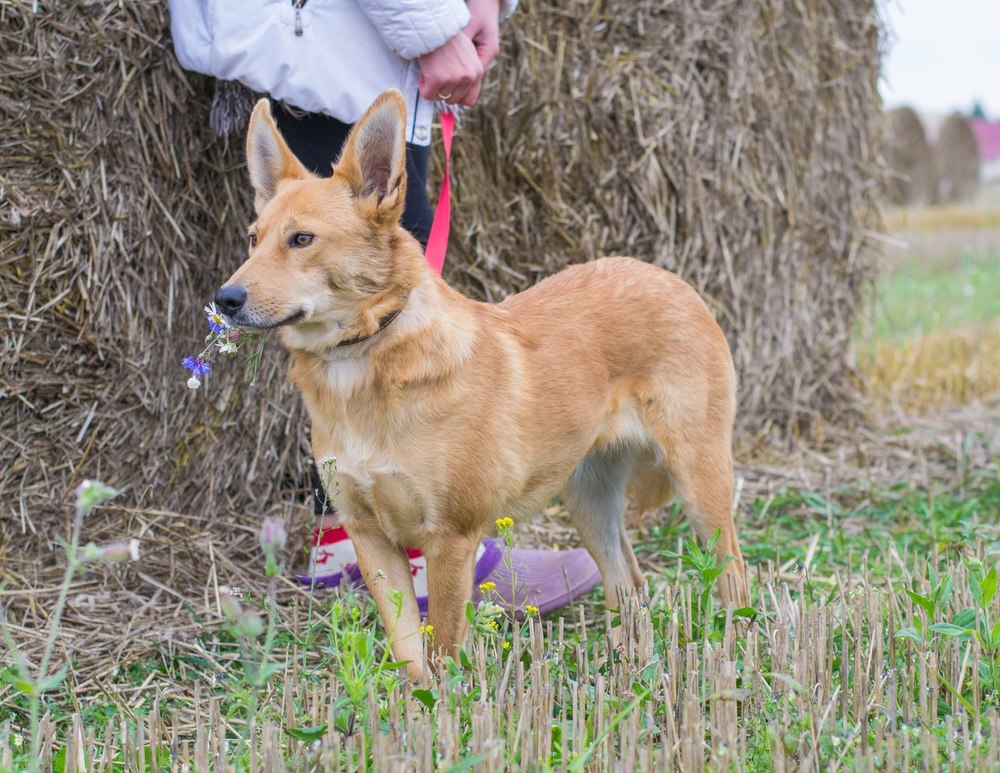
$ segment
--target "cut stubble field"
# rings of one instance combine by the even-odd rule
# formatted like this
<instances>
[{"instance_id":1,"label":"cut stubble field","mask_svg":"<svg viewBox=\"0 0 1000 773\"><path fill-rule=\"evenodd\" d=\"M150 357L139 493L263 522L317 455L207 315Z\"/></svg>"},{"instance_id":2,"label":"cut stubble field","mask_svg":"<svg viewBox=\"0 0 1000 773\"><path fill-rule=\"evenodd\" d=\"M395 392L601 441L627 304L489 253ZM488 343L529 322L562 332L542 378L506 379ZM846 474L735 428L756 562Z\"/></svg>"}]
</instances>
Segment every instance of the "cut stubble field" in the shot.
<instances>
[{"instance_id":1,"label":"cut stubble field","mask_svg":"<svg viewBox=\"0 0 1000 773\"><path fill-rule=\"evenodd\" d=\"M714 607L711 592L718 561L682 539L684 528L669 520L639 530L637 549L651 579L651 597L645 605L626 604L622 613L604 613L600 597L547 619L507 620L484 606L470 612L472 633L465 651L426 686L409 685L389 658L371 599L357 590L312 597L273 578L239 591L237 600L196 610L202 627L191 640L98 678L71 664L64 681L43 695L47 713L38 726L42 764L58 770L223 769L505 769L606 770L633 763L638 768L754 770L941 767L994 768L1000 763L1000 600L995 563L1000 544L1000 479L990 450L974 437L964 450L973 469L952 487L899 485L875 492L836 486L830 492L789 491L753 497L743 533L755 591L753 606L727 614ZM31 690L14 666L6 668L0 765L19 771L28 764Z\"/></svg>"}]
</instances>

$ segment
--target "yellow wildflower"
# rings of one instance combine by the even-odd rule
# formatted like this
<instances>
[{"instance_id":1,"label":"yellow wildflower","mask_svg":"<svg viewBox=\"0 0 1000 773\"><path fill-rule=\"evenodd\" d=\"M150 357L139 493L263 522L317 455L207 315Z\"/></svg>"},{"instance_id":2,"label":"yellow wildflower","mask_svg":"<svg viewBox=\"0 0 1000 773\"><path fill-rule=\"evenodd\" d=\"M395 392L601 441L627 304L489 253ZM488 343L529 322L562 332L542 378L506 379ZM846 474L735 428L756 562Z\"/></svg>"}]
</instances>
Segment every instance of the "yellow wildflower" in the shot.
<instances>
[{"instance_id":1,"label":"yellow wildflower","mask_svg":"<svg viewBox=\"0 0 1000 773\"><path fill-rule=\"evenodd\" d=\"M496 586L495 582L491 581L487 581L480 584L478 589L482 592L486 592L494 590Z\"/></svg>"},{"instance_id":2,"label":"yellow wildflower","mask_svg":"<svg viewBox=\"0 0 1000 773\"><path fill-rule=\"evenodd\" d=\"M508 517L504 517L502 518L496 519L495 523L496 527L499 531L504 531L513 527L514 522L512 518Z\"/></svg>"},{"instance_id":3,"label":"yellow wildflower","mask_svg":"<svg viewBox=\"0 0 1000 773\"><path fill-rule=\"evenodd\" d=\"M419 631L421 635L429 635L433 634L434 629L433 625L420 625Z\"/></svg>"},{"instance_id":4,"label":"yellow wildflower","mask_svg":"<svg viewBox=\"0 0 1000 773\"><path fill-rule=\"evenodd\" d=\"M532 615L537 614L539 610L536 606L532 605L526 605L525 609L526 609L527 614Z\"/></svg>"},{"instance_id":5,"label":"yellow wildflower","mask_svg":"<svg viewBox=\"0 0 1000 773\"><path fill-rule=\"evenodd\" d=\"M489 626L495 630L499 630L499 624L496 620L492 620L489 622Z\"/></svg>"},{"instance_id":6,"label":"yellow wildflower","mask_svg":"<svg viewBox=\"0 0 1000 773\"><path fill-rule=\"evenodd\" d=\"M502 645L503 649L505 650L509 649L511 645L509 641L504 641Z\"/></svg>"}]
</instances>

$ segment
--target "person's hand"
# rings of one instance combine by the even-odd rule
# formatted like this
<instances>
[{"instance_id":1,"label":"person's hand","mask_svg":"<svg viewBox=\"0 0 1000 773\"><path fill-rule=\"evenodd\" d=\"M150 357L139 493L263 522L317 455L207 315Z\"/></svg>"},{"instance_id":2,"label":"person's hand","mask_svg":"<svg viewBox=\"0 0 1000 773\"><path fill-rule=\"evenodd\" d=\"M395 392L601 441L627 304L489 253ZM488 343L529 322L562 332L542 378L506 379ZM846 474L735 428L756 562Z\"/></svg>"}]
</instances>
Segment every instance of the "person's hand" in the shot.
<instances>
[{"instance_id":1,"label":"person's hand","mask_svg":"<svg viewBox=\"0 0 1000 773\"><path fill-rule=\"evenodd\" d=\"M442 100L452 104L471 106L477 101L481 89L483 75L499 52L499 0L467 0L467 6L470 12L470 21L464 29L441 47L419 58L421 69L419 91L424 98L432 100ZM470 54L478 60L478 67L471 61Z\"/></svg>"},{"instance_id":2,"label":"person's hand","mask_svg":"<svg viewBox=\"0 0 1000 773\"><path fill-rule=\"evenodd\" d=\"M462 30L472 41L475 46L484 71L488 68L499 52L499 0L467 0L467 6L471 15L470 23Z\"/></svg>"},{"instance_id":3,"label":"person's hand","mask_svg":"<svg viewBox=\"0 0 1000 773\"><path fill-rule=\"evenodd\" d=\"M442 100L452 104L470 106L475 103L480 91L484 68L472 39L462 31L438 48L418 58L421 70L418 88L421 96L429 100Z\"/></svg>"}]
</instances>

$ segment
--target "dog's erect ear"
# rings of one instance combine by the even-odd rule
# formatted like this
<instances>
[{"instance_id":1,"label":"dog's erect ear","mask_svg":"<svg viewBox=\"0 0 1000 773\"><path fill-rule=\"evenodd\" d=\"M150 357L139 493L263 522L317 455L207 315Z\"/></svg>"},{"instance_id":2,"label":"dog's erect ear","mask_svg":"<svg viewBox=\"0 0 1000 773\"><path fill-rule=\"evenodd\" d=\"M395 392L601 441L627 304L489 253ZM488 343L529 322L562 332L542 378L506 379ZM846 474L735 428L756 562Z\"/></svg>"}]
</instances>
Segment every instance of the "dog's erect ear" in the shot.
<instances>
[{"instance_id":1,"label":"dog's erect ear","mask_svg":"<svg viewBox=\"0 0 1000 773\"><path fill-rule=\"evenodd\" d=\"M392 89L381 94L357 123L349 136L343 153L336 166L335 174L344 178L350 185L358 199L370 199L375 207L375 214L380 222L393 224L401 215L405 197L406 170L405 151L405 134L406 108L402 94L398 90Z\"/></svg>"},{"instance_id":2,"label":"dog's erect ear","mask_svg":"<svg viewBox=\"0 0 1000 773\"><path fill-rule=\"evenodd\" d=\"M284 179L304 179L311 176L309 172L291 151L278 130L271 113L269 101L264 97L256 105L250 120L247 139L247 160L250 178L255 192L255 210L259 215L276 192L278 184Z\"/></svg>"}]
</instances>

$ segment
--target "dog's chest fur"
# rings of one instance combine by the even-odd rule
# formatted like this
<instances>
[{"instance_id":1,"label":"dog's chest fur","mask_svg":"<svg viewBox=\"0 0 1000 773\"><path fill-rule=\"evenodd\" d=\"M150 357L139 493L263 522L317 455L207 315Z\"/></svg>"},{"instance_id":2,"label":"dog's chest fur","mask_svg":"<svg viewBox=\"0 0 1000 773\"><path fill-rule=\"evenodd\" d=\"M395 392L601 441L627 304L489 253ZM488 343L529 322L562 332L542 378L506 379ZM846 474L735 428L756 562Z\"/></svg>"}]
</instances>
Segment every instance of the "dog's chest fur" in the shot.
<instances>
[{"instance_id":1,"label":"dog's chest fur","mask_svg":"<svg viewBox=\"0 0 1000 773\"><path fill-rule=\"evenodd\" d=\"M366 389L369 364L363 357L328 362L324 367L324 393L302 392L312 420L313 452L330 504L337 510L348 529L362 521L375 519L383 532L396 543L419 548L435 529L438 520L434 503L420 500L421 479L426 486L426 473L412 449L417 443L407 418L386 410Z\"/></svg>"}]
</instances>

